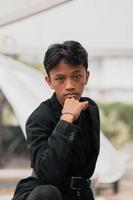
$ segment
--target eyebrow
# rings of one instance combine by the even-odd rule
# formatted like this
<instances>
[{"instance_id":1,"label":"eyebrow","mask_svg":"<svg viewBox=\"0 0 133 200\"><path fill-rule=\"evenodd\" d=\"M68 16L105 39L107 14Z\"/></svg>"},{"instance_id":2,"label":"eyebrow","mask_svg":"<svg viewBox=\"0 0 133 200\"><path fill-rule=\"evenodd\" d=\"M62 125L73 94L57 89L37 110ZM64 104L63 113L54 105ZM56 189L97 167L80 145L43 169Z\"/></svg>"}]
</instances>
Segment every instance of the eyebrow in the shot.
<instances>
[{"instance_id":1,"label":"eyebrow","mask_svg":"<svg viewBox=\"0 0 133 200\"><path fill-rule=\"evenodd\" d=\"M81 72L81 71L82 70L78 69L73 72L71 73L73 74ZM64 74L55 74L55 78L56 77L64 76Z\"/></svg>"},{"instance_id":2,"label":"eyebrow","mask_svg":"<svg viewBox=\"0 0 133 200\"><path fill-rule=\"evenodd\" d=\"M62 74L55 74L56 77L65 76Z\"/></svg>"},{"instance_id":3,"label":"eyebrow","mask_svg":"<svg viewBox=\"0 0 133 200\"><path fill-rule=\"evenodd\" d=\"M75 70L72 74L81 72L81 70L79 69L77 70Z\"/></svg>"}]
</instances>

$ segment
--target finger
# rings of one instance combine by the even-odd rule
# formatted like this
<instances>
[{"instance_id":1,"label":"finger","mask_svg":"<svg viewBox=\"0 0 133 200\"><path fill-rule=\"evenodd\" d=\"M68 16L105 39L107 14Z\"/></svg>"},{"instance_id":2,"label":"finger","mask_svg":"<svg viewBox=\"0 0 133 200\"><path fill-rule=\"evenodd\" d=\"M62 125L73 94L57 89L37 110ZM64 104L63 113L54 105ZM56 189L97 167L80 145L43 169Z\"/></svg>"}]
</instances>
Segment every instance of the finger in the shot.
<instances>
[{"instance_id":1,"label":"finger","mask_svg":"<svg viewBox=\"0 0 133 200\"><path fill-rule=\"evenodd\" d=\"M73 97L68 97L67 96L66 100L72 101L76 99Z\"/></svg>"},{"instance_id":2,"label":"finger","mask_svg":"<svg viewBox=\"0 0 133 200\"><path fill-rule=\"evenodd\" d=\"M87 109L89 105L89 102L88 101L84 101L83 104L83 110Z\"/></svg>"},{"instance_id":3,"label":"finger","mask_svg":"<svg viewBox=\"0 0 133 200\"><path fill-rule=\"evenodd\" d=\"M89 102L87 101L83 101L85 102L82 102L84 106L88 106L89 104Z\"/></svg>"}]
</instances>

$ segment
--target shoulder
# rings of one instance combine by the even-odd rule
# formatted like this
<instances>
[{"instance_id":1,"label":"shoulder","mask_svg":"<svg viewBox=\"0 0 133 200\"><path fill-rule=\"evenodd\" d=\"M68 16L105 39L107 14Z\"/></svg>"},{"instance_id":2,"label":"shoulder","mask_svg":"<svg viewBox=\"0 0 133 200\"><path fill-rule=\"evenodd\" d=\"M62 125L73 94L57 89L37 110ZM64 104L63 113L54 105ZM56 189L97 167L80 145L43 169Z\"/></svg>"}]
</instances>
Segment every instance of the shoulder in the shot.
<instances>
[{"instance_id":1,"label":"shoulder","mask_svg":"<svg viewBox=\"0 0 133 200\"><path fill-rule=\"evenodd\" d=\"M99 113L99 109L97 103L95 101L88 97L83 97L82 96L81 101L88 101L89 103L89 107L88 108L94 112L95 112Z\"/></svg>"},{"instance_id":2,"label":"shoulder","mask_svg":"<svg viewBox=\"0 0 133 200\"><path fill-rule=\"evenodd\" d=\"M88 107L85 111L84 113L85 113L90 116L95 126L98 127L100 126L100 117L99 110L98 106L95 101L90 98L86 97L84 97L83 96L82 101L88 101L89 102L89 106Z\"/></svg>"},{"instance_id":3,"label":"shoulder","mask_svg":"<svg viewBox=\"0 0 133 200\"><path fill-rule=\"evenodd\" d=\"M99 141L100 127L100 119L99 110L98 106L95 101L90 98L86 97L83 98L84 101L88 101L89 103L89 105L87 109L85 110L86 116L89 115L91 119L93 129L94 133L94 134L97 138L97 141Z\"/></svg>"},{"instance_id":4,"label":"shoulder","mask_svg":"<svg viewBox=\"0 0 133 200\"><path fill-rule=\"evenodd\" d=\"M26 125L32 121L37 122L41 122L45 123L43 122L46 121L44 122L49 121L50 117L51 119L52 111L50 105L50 99L46 99L48 100L41 102L39 106L31 113L27 120Z\"/></svg>"},{"instance_id":5,"label":"shoulder","mask_svg":"<svg viewBox=\"0 0 133 200\"><path fill-rule=\"evenodd\" d=\"M43 135L50 135L52 130L53 130L55 126L55 122L53 117L53 113L51 109L50 103L50 99L49 99L45 101L40 103L40 104L31 114L28 118L26 122L25 127L27 137L27 141L31 140L32 137L36 136L36 134L41 137Z\"/></svg>"}]
</instances>

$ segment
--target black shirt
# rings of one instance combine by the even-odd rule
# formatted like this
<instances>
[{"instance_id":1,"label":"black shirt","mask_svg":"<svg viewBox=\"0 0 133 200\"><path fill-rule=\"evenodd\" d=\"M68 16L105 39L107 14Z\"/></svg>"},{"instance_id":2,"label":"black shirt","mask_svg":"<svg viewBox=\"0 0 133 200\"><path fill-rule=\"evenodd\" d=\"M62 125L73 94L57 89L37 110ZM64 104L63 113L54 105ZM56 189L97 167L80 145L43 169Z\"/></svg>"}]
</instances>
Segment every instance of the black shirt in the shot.
<instances>
[{"instance_id":1,"label":"black shirt","mask_svg":"<svg viewBox=\"0 0 133 200\"><path fill-rule=\"evenodd\" d=\"M57 186L61 184L64 177L78 176L86 178L90 178L93 173L95 168L96 162L99 152L99 143L100 139L99 135L100 131L99 114L98 108L95 102L89 98L81 98L80 101L89 101L89 106L86 110L82 111L79 118L72 124L60 119L62 107L59 103L57 99L55 92L51 98L41 103L37 109L31 114L27 121L26 126L27 139L28 147L30 152L31 160L31 166L34 170L38 178L36 179L32 177L20 181L16 190L16 194L19 193L19 189L22 183L23 186L28 183L32 192L32 185L34 185L33 189L39 184L52 184Z\"/></svg>"}]
</instances>

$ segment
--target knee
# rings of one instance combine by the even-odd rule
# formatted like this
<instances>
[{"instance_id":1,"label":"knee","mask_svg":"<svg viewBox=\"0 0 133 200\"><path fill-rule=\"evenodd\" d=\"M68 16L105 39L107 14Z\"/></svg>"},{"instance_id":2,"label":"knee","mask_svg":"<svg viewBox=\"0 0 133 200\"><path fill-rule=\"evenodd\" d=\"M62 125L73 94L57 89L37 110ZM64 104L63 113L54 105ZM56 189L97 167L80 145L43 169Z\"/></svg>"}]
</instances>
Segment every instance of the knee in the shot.
<instances>
[{"instance_id":1,"label":"knee","mask_svg":"<svg viewBox=\"0 0 133 200\"><path fill-rule=\"evenodd\" d=\"M38 199L41 200L62 200L62 196L59 190L55 186L51 185L41 185L39 186L35 189L33 191L30 196L32 195L32 198L31 199L38 200ZM30 197L29 199L30 200Z\"/></svg>"},{"instance_id":2,"label":"knee","mask_svg":"<svg viewBox=\"0 0 133 200\"><path fill-rule=\"evenodd\" d=\"M57 187L56 187L52 185L47 185L43 186L43 185L39 187L42 187L41 191L42 189L45 194L45 197L49 198L47 199L50 200L62 200L62 196L60 192Z\"/></svg>"}]
</instances>

